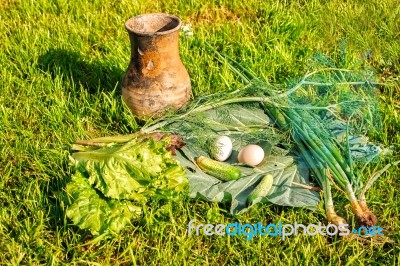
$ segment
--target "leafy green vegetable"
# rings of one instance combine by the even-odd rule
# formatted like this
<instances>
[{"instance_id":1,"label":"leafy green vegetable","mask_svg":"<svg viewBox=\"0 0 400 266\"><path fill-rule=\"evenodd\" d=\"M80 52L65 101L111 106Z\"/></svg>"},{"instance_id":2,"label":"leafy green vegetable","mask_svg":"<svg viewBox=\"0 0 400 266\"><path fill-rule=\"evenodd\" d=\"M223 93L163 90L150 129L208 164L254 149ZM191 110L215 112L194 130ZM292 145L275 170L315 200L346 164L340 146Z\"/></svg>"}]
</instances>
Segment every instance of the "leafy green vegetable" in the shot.
<instances>
[{"instance_id":1,"label":"leafy green vegetable","mask_svg":"<svg viewBox=\"0 0 400 266\"><path fill-rule=\"evenodd\" d=\"M83 229L89 229L93 234L112 233L117 233L132 220L140 218L141 208L135 205L136 201L139 206L143 206L150 200L166 199L171 200L178 198L178 194L186 191L188 183L183 167L173 158L171 153L166 149L169 142L169 138L155 141L151 138L134 138L123 144L115 144L97 149L75 153L70 157L75 170L70 183L66 185L67 201L67 208L66 213L73 223Z\"/></svg>"},{"instance_id":2,"label":"leafy green vegetable","mask_svg":"<svg viewBox=\"0 0 400 266\"><path fill-rule=\"evenodd\" d=\"M113 233L117 233L133 219L137 219L141 214L141 208L128 201L109 200L102 195L97 190L93 189L89 183L87 178L83 176L80 172L78 172L72 176L71 182L67 185L66 190L69 205L66 214L73 222L77 226L82 229L89 229L92 234L102 234L108 232Z\"/></svg>"},{"instance_id":3,"label":"leafy green vegetable","mask_svg":"<svg viewBox=\"0 0 400 266\"><path fill-rule=\"evenodd\" d=\"M166 151L167 140L162 140L157 142L150 138L146 141L140 141L133 139L125 144L116 146L106 147L94 151L80 152L73 154L72 157L77 169L89 176L89 183L108 197L116 199L127 199L146 202L149 197L153 197L166 198L175 196L171 192L167 193L166 190L172 190L178 192L184 191L186 184L184 177L184 170L173 158L171 153Z\"/></svg>"}]
</instances>

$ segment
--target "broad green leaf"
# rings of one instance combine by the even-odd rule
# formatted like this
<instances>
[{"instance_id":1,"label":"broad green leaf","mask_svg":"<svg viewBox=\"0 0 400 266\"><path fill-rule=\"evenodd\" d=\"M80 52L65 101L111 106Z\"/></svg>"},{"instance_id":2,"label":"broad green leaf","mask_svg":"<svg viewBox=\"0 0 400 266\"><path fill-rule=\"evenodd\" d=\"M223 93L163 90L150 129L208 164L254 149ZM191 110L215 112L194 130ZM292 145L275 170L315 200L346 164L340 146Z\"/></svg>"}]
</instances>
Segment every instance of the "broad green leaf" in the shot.
<instances>
[{"instance_id":1,"label":"broad green leaf","mask_svg":"<svg viewBox=\"0 0 400 266\"><path fill-rule=\"evenodd\" d=\"M133 220L139 218L141 214L141 208L133 204L129 201L122 201L107 199L94 189L90 185L87 178L78 172L72 176L71 182L67 185L66 189L69 205L66 212L68 218L72 220L75 225L82 229L88 229L94 235L106 233L117 233Z\"/></svg>"},{"instance_id":2,"label":"broad green leaf","mask_svg":"<svg viewBox=\"0 0 400 266\"><path fill-rule=\"evenodd\" d=\"M291 183L293 182L309 184L308 178L309 174L306 169L300 169L296 166L293 157L286 156L289 151L275 145L281 137L275 131L270 129L270 120L263 110L252 105L228 105L212 109L196 117L175 122L167 128L171 132L182 135L186 144L178 154L177 158L186 169L190 187L190 197L203 199L209 201L231 203L230 212L235 213L244 211L248 208L247 197L266 174L272 174L274 178L273 186L267 197L263 199L279 205L314 208L319 202L319 194ZM234 181L224 182L201 171L195 164L195 158L201 156L210 157L210 148L205 145L211 144L203 139L214 139L221 135L226 135L231 138L233 145L233 151L227 163L238 164L237 157L238 151L248 144L258 144L264 148L266 158L262 167L254 168L241 165L236 166L242 171L242 177ZM262 199L258 199L251 204L254 205Z\"/></svg>"},{"instance_id":3,"label":"broad green leaf","mask_svg":"<svg viewBox=\"0 0 400 266\"><path fill-rule=\"evenodd\" d=\"M141 206L148 201L160 199L175 200L178 194L186 191L188 183L184 168L172 156L166 149L168 141L164 140L157 142L150 138L140 140L134 139L124 144L119 144L88 151L77 152L70 157L74 167L75 173L65 189L68 196L66 213L73 223L81 228L90 230L93 234L112 233L117 233L132 220L139 218L142 209L129 200L139 201Z\"/></svg>"},{"instance_id":4,"label":"broad green leaf","mask_svg":"<svg viewBox=\"0 0 400 266\"><path fill-rule=\"evenodd\" d=\"M166 145L165 141L156 142L151 139L144 141L138 141L134 139L125 144L102 148L97 150L85 152L79 152L72 155L73 162L78 170L88 176L89 183L108 197L116 199L127 199L145 202L151 197L163 197L168 195L174 196L166 190L183 191L187 183L184 176L185 174L183 169L172 157L171 153L165 149Z\"/></svg>"},{"instance_id":5,"label":"broad green leaf","mask_svg":"<svg viewBox=\"0 0 400 266\"><path fill-rule=\"evenodd\" d=\"M274 178L273 186L266 198L269 202L279 205L286 206L314 208L319 203L319 194L315 192L293 184L291 183L294 182L305 184L309 184L308 173L305 169L299 169L294 163L293 157L285 156L268 156L262 167L257 168L242 166L236 166L242 171L242 177L234 181L224 182L201 171L193 162L194 158L198 156L195 152L196 148L190 148L191 144L187 144L178 154L177 158L186 169L190 187L190 197L203 199L208 201L219 202L231 202L230 210L232 214L244 211L261 200L256 201L250 206L248 206L247 199L251 192L261 180L264 175L271 174Z\"/></svg>"},{"instance_id":6,"label":"broad green leaf","mask_svg":"<svg viewBox=\"0 0 400 266\"><path fill-rule=\"evenodd\" d=\"M213 128L220 131L223 130L237 130L243 132L253 128L264 128L268 127L271 123L269 118L264 112L261 108L252 106L236 105L232 104L212 109L206 112L206 116Z\"/></svg>"}]
</instances>

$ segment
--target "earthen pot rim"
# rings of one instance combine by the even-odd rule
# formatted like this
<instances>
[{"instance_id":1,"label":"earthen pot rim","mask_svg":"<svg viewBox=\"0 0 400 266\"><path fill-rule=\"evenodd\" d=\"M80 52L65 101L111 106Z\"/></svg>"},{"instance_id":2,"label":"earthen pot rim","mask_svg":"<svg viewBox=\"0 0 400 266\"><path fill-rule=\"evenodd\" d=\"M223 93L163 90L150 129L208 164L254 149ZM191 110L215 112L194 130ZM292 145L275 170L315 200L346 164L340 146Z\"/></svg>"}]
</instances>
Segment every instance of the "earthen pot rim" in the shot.
<instances>
[{"instance_id":1,"label":"earthen pot rim","mask_svg":"<svg viewBox=\"0 0 400 266\"><path fill-rule=\"evenodd\" d=\"M140 36L146 36L165 35L176 31L180 29L182 24L182 21L176 16L164 13L149 13L147 14L142 14L131 18L126 21L125 26L125 27L129 33L130 32ZM170 24L172 25L165 25L163 26L167 29L163 30L162 29L154 30L143 30L137 29L141 27L140 26L135 28L136 24L140 24L138 23L141 19L145 20L148 19L147 23L151 23L151 18L152 18L156 19L157 17L170 19ZM163 25L162 23L159 25Z\"/></svg>"}]
</instances>

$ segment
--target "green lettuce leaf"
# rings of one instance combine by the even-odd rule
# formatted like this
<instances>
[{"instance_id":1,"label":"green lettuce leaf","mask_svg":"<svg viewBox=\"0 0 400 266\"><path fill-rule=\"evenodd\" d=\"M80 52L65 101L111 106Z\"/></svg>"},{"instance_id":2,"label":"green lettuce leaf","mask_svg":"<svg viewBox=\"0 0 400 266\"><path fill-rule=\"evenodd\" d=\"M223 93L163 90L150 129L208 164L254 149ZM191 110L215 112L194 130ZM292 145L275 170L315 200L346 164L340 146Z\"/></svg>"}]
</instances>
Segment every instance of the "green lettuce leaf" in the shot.
<instances>
[{"instance_id":1,"label":"green lettuce leaf","mask_svg":"<svg viewBox=\"0 0 400 266\"><path fill-rule=\"evenodd\" d=\"M167 140L155 141L151 138L144 141L132 140L123 145L107 147L92 151L78 152L72 155L72 161L78 170L88 176L88 181L92 185L106 196L115 199L126 199L145 202L151 197L166 198L171 198L175 197L176 193L184 191L188 183L185 177L185 172L178 162L174 160L171 153L166 150Z\"/></svg>"},{"instance_id":2,"label":"green lettuce leaf","mask_svg":"<svg viewBox=\"0 0 400 266\"><path fill-rule=\"evenodd\" d=\"M106 233L117 233L133 220L139 218L141 214L141 208L128 201L122 201L107 199L94 189L90 185L87 178L78 172L73 175L71 180L66 187L66 191L69 205L66 212L67 217L71 219L75 225L82 229L88 229L94 235Z\"/></svg>"},{"instance_id":3,"label":"green lettuce leaf","mask_svg":"<svg viewBox=\"0 0 400 266\"><path fill-rule=\"evenodd\" d=\"M94 235L106 233L117 233L133 220L138 219L141 215L142 209L133 203L137 202L139 206L144 206L150 200L164 199L169 200L176 200L179 193L185 192L188 188L188 181L184 168L172 156L171 152L167 151L168 139L164 139L160 141L155 141L151 138L141 138L140 140L135 139L123 144L116 144L93 150L77 152L72 155L71 159L75 172L65 189L67 196L65 201L67 206L66 213L67 217L71 219L73 223L82 229L88 229Z\"/></svg>"}]
</instances>

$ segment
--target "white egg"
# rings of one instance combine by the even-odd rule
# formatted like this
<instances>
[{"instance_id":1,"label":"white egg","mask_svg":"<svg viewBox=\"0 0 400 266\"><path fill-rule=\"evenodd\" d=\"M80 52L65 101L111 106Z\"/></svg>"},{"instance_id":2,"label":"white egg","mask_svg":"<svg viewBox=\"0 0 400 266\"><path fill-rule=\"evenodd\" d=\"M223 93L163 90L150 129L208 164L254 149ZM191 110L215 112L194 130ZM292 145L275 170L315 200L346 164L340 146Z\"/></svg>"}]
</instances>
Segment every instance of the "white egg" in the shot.
<instances>
[{"instance_id":1,"label":"white egg","mask_svg":"<svg viewBox=\"0 0 400 266\"><path fill-rule=\"evenodd\" d=\"M214 143L214 151L212 155L213 158L219 161L223 161L227 160L230 156L232 152L232 146L233 148L232 142L230 138L226 136L219 136Z\"/></svg>"},{"instance_id":2,"label":"white egg","mask_svg":"<svg viewBox=\"0 0 400 266\"><path fill-rule=\"evenodd\" d=\"M251 166L255 166L259 164L263 161L264 157L264 150L259 146L254 144L250 144L245 147L241 150L240 151L238 155L238 160L239 162L247 164Z\"/></svg>"}]
</instances>

